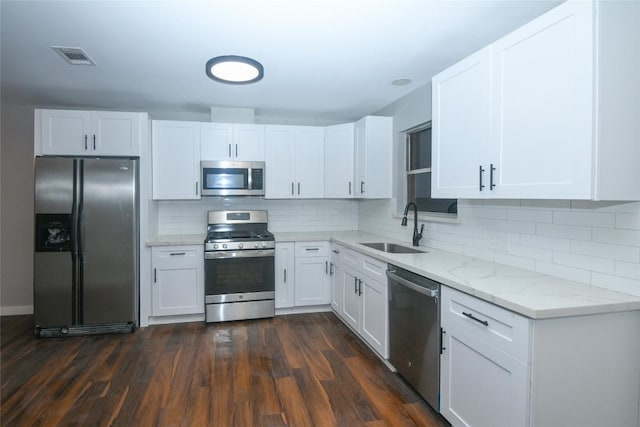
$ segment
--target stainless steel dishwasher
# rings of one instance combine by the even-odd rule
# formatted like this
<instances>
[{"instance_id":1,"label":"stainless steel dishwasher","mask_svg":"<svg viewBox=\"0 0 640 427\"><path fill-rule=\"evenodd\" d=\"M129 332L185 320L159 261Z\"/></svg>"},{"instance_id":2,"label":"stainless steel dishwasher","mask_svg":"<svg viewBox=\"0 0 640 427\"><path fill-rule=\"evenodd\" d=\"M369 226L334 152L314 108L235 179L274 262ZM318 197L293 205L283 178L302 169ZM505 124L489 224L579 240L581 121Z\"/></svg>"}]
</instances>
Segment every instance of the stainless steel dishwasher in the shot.
<instances>
[{"instance_id":1,"label":"stainless steel dishwasher","mask_svg":"<svg viewBox=\"0 0 640 427\"><path fill-rule=\"evenodd\" d=\"M440 359L441 349L440 310L439 300L440 284L431 280L390 264L387 271L389 290L389 330L390 362L401 376L435 409L439 411Z\"/></svg>"}]
</instances>

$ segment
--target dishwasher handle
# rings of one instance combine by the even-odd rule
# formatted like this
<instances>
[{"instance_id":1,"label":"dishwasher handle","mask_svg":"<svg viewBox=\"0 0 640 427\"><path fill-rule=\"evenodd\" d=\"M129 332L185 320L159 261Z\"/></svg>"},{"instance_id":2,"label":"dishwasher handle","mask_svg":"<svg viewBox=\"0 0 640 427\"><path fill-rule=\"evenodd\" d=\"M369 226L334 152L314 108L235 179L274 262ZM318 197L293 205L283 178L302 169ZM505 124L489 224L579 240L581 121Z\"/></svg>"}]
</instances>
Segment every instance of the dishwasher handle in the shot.
<instances>
[{"instance_id":1,"label":"dishwasher handle","mask_svg":"<svg viewBox=\"0 0 640 427\"><path fill-rule=\"evenodd\" d=\"M387 270L386 273L389 279L393 280L415 291L428 296L432 298L439 298L439 289L431 289L423 287L412 282L404 278L397 275L395 270Z\"/></svg>"}]
</instances>

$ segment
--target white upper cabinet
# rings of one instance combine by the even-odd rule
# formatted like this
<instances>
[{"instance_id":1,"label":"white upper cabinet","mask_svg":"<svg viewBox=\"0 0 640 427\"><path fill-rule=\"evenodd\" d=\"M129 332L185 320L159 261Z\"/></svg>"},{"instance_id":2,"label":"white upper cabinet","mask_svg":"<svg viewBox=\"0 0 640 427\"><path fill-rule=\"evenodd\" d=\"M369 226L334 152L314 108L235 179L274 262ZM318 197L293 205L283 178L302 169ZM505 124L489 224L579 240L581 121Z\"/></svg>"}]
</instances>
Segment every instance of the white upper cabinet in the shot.
<instances>
[{"instance_id":1,"label":"white upper cabinet","mask_svg":"<svg viewBox=\"0 0 640 427\"><path fill-rule=\"evenodd\" d=\"M569 0L433 78L433 168L432 195L438 197L552 199L639 200L640 193L640 100L640 4L636 2L590 2Z\"/></svg>"},{"instance_id":2,"label":"white upper cabinet","mask_svg":"<svg viewBox=\"0 0 640 427\"><path fill-rule=\"evenodd\" d=\"M354 197L354 162L355 140L355 128L353 123L349 123L340 125L330 126L325 128L325 136L324 145L325 161L324 178L325 198L350 198Z\"/></svg>"},{"instance_id":3,"label":"white upper cabinet","mask_svg":"<svg viewBox=\"0 0 640 427\"><path fill-rule=\"evenodd\" d=\"M355 157L355 198L390 198L392 193L392 175L393 140L392 131L393 123L391 117L367 116L355 123L355 138L356 142Z\"/></svg>"},{"instance_id":4,"label":"white upper cabinet","mask_svg":"<svg viewBox=\"0 0 640 427\"><path fill-rule=\"evenodd\" d=\"M201 123L201 160L208 160L251 161L264 161L264 135L265 129L264 125L244 124Z\"/></svg>"},{"instance_id":5,"label":"white upper cabinet","mask_svg":"<svg viewBox=\"0 0 640 427\"><path fill-rule=\"evenodd\" d=\"M199 177L200 171L200 126L199 122L173 121L157 121L153 120L152 128L153 200L177 200L200 199Z\"/></svg>"},{"instance_id":6,"label":"white upper cabinet","mask_svg":"<svg viewBox=\"0 0 640 427\"><path fill-rule=\"evenodd\" d=\"M265 198L324 198L324 129L320 127L266 125L265 138Z\"/></svg>"},{"instance_id":7,"label":"white upper cabinet","mask_svg":"<svg viewBox=\"0 0 640 427\"><path fill-rule=\"evenodd\" d=\"M35 110L35 155L69 155L92 156L100 155L117 156L139 156L143 129L147 126L148 118L147 113L68 110Z\"/></svg>"},{"instance_id":8,"label":"white upper cabinet","mask_svg":"<svg viewBox=\"0 0 640 427\"><path fill-rule=\"evenodd\" d=\"M486 48L474 54L434 77L432 81L433 90L432 145L432 196L445 198L452 197L477 197L479 189L479 175L484 161L483 156L488 149L490 141L489 127L490 123L490 85L491 49Z\"/></svg>"}]
</instances>

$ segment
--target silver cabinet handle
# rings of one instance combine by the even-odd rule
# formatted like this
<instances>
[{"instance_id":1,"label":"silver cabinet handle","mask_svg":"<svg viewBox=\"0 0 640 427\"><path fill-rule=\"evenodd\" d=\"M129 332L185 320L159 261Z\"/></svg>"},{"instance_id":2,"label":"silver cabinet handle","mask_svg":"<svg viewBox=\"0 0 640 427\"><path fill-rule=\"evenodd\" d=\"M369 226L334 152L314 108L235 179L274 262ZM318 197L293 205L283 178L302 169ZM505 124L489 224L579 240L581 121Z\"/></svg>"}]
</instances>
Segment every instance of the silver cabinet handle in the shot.
<instances>
[{"instance_id":1,"label":"silver cabinet handle","mask_svg":"<svg viewBox=\"0 0 640 427\"><path fill-rule=\"evenodd\" d=\"M228 157L231 158L231 144L228 144Z\"/></svg>"},{"instance_id":2,"label":"silver cabinet handle","mask_svg":"<svg viewBox=\"0 0 640 427\"><path fill-rule=\"evenodd\" d=\"M318 247L314 247L310 248L305 248L305 251L318 251L321 249Z\"/></svg>"},{"instance_id":3,"label":"silver cabinet handle","mask_svg":"<svg viewBox=\"0 0 640 427\"><path fill-rule=\"evenodd\" d=\"M238 144L235 144L235 157L238 157Z\"/></svg>"},{"instance_id":4,"label":"silver cabinet handle","mask_svg":"<svg viewBox=\"0 0 640 427\"><path fill-rule=\"evenodd\" d=\"M360 279L358 279L358 295L361 296L362 294L362 280Z\"/></svg>"},{"instance_id":5,"label":"silver cabinet handle","mask_svg":"<svg viewBox=\"0 0 640 427\"><path fill-rule=\"evenodd\" d=\"M186 255L186 252L176 252L174 253L170 253L170 256L182 256Z\"/></svg>"},{"instance_id":6,"label":"silver cabinet handle","mask_svg":"<svg viewBox=\"0 0 640 427\"><path fill-rule=\"evenodd\" d=\"M94 133L93 138L93 150L96 150L96 136Z\"/></svg>"},{"instance_id":7,"label":"silver cabinet handle","mask_svg":"<svg viewBox=\"0 0 640 427\"><path fill-rule=\"evenodd\" d=\"M294 193L294 182L291 182L291 194L293 197Z\"/></svg>"},{"instance_id":8,"label":"silver cabinet handle","mask_svg":"<svg viewBox=\"0 0 640 427\"><path fill-rule=\"evenodd\" d=\"M365 182L363 181L361 181L360 186L360 190L361 194L364 193L364 186Z\"/></svg>"},{"instance_id":9,"label":"silver cabinet handle","mask_svg":"<svg viewBox=\"0 0 640 427\"><path fill-rule=\"evenodd\" d=\"M199 184L197 180L195 183L195 194L198 195L199 195Z\"/></svg>"},{"instance_id":10,"label":"silver cabinet handle","mask_svg":"<svg viewBox=\"0 0 640 427\"><path fill-rule=\"evenodd\" d=\"M484 169L481 164L479 167L479 191L482 191L485 186L484 184L483 186L483 177Z\"/></svg>"},{"instance_id":11,"label":"silver cabinet handle","mask_svg":"<svg viewBox=\"0 0 640 427\"><path fill-rule=\"evenodd\" d=\"M347 194L351 195L352 193L352 184L350 180L348 184L349 189L349 193Z\"/></svg>"},{"instance_id":12,"label":"silver cabinet handle","mask_svg":"<svg viewBox=\"0 0 640 427\"><path fill-rule=\"evenodd\" d=\"M85 139L84 137L85 141L84 142L85 150L88 150L88 135L85 135Z\"/></svg>"},{"instance_id":13,"label":"silver cabinet handle","mask_svg":"<svg viewBox=\"0 0 640 427\"><path fill-rule=\"evenodd\" d=\"M358 277L354 277L354 293L357 294Z\"/></svg>"},{"instance_id":14,"label":"silver cabinet handle","mask_svg":"<svg viewBox=\"0 0 640 427\"><path fill-rule=\"evenodd\" d=\"M300 195L300 182L298 182L297 187L297 194Z\"/></svg>"},{"instance_id":15,"label":"silver cabinet handle","mask_svg":"<svg viewBox=\"0 0 640 427\"><path fill-rule=\"evenodd\" d=\"M325 261L325 274L328 275L329 273L329 268L328 261Z\"/></svg>"},{"instance_id":16,"label":"silver cabinet handle","mask_svg":"<svg viewBox=\"0 0 640 427\"><path fill-rule=\"evenodd\" d=\"M329 275L333 275L334 273L334 269L335 271L334 266L335 266L333 262L330 262L329 265Z\"/></svg>"}]
</instances>

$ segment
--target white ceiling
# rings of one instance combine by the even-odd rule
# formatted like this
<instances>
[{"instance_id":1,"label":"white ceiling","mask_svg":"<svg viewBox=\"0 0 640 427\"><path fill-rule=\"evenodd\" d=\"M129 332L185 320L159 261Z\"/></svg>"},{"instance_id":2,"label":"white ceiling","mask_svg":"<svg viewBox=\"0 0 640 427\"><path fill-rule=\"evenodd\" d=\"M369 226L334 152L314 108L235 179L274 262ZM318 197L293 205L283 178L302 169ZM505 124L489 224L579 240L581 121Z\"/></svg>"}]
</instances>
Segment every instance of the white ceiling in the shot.
<instances>
[{"instance_id":1,"label":"white ceiling","mask_svg":"<svg viewBox=\"0 0 640 427\"><path fill-rule=\"evenodd\" d=\"M376 111L424 84L436 73L544 12L560 2L556 0L298 0L120 1L16 1L2 0L0 4L2 102L31 105L207 114L212 106L255 108L257 117L288 117L329 123L353 120ZM207 78L204 71L207 60L215 56L229 54L248 56L261 62L265 69L264 80L252 85L233 86L217 83ZM50 46L80 46L98 66L70 66ZM392 80L409 77L413 83L400 87L391 85Z\"/></svg>"}]
</instances>

